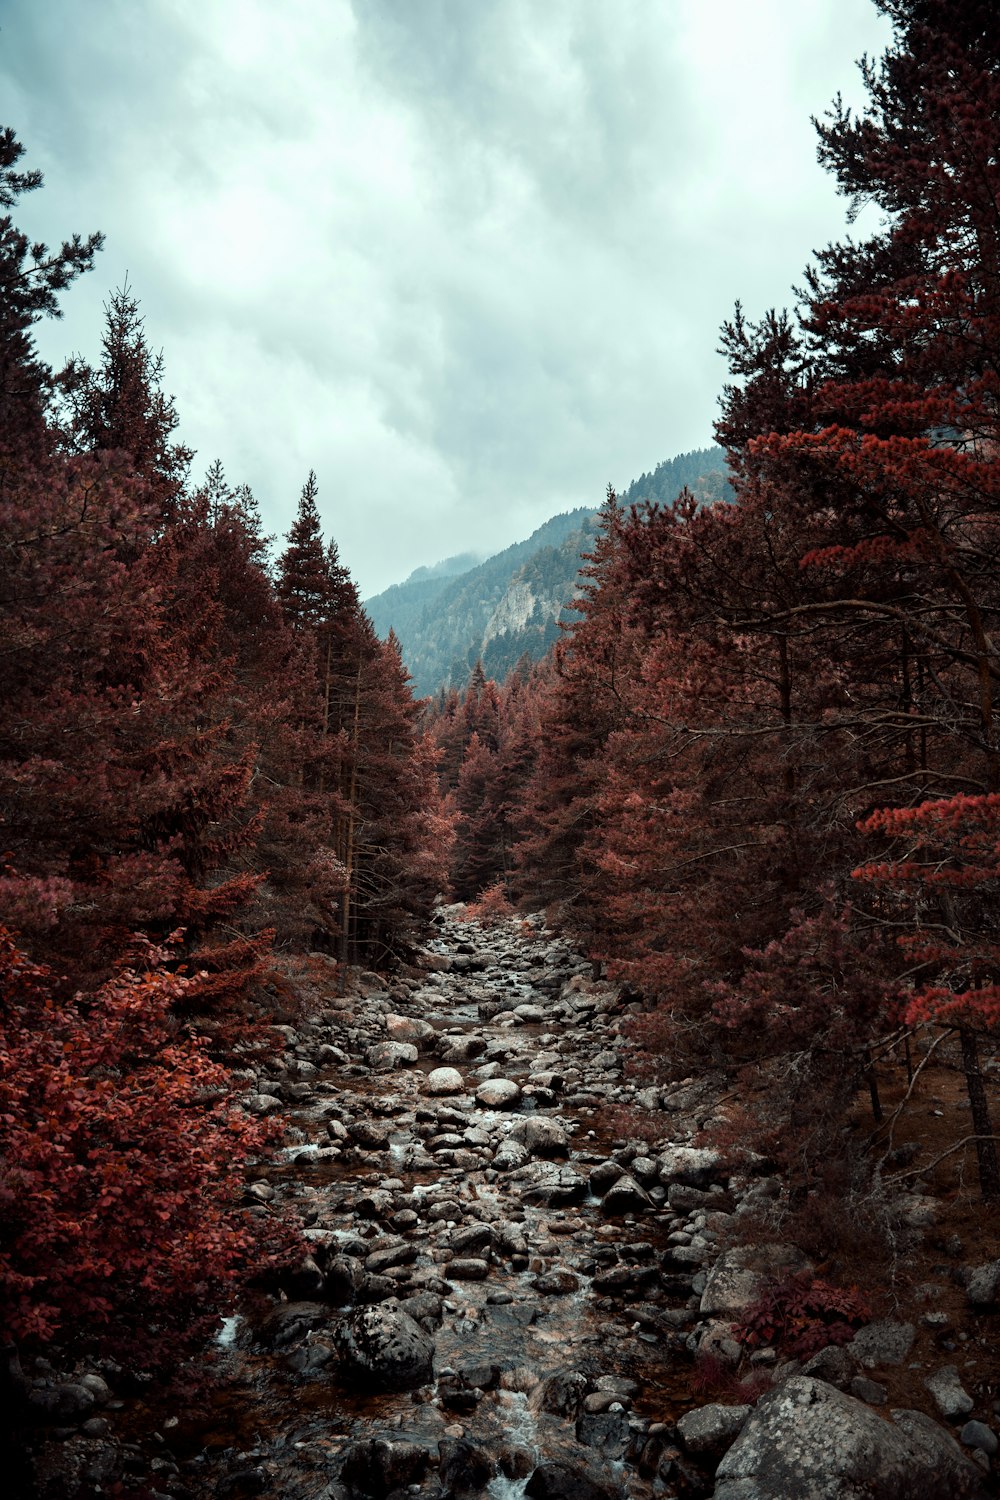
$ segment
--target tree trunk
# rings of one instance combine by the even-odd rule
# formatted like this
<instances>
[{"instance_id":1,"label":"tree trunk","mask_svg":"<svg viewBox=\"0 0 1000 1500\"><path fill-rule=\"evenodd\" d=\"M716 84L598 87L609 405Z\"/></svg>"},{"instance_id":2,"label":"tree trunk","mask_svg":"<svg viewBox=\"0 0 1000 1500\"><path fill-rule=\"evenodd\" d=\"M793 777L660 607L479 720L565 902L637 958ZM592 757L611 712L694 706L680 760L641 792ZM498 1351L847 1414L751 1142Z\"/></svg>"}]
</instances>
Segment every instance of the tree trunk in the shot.
<instances>
[{"instance_id":1,"label":"tree trunk","mask_svg":"<svg viewBox=\"0 0 1000 1500\"><path fill-rule=\"evenodd\" d=\"M976 1032L968 1026L960 1026L959 1031L963 1061L975 1133L981 1193L984 1202L1000 1202L1000 1172L984 1080L980 1065Z\"/></svg>"}]
</instances>

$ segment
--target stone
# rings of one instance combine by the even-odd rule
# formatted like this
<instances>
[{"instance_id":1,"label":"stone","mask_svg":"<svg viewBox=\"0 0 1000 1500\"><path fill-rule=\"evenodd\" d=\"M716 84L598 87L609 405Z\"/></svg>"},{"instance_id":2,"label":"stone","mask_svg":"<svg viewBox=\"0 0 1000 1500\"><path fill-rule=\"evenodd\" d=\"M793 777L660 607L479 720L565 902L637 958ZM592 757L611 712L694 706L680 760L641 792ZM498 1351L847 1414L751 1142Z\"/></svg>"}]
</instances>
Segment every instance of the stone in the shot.
<instances>
[{"instance_id":1,"label":"stone","mask_svg":"<svg viewBox=\"0 0 1000 1500\"><path fill-rule=\"evenodd\" d=\"M80 1382L64 1382L59 1384L28 1390L26 1395L29 1408L33 1415L53 1423L70 1424L81 1422L88 1418L98 1404L96 1394Z\"/></svg>"},{"instance_id":2,"label":"stone","mask_svg":"<svg viewBox=\"0 0 1000 1500\"><path fill-rule=\"evenodd\" d=\"M877 1368L888 1365L900 1365L905 1361L912 1347L916 1331L914 1325L893 1320L882 1320L868 1325L860 1330L845 1348L850 1357L859 1365L867 1369Z\"/></svg>"},{"instance_id":3,"label":"stone","mask_svg":"<svg viewBox=\"0 0 1000 1500\"><path fill-rule=\"evenodd\" d=\"M346 1320L337 1331L336 1344L341 1357L351 1373L364 1383L378 1390L405 1390L433 1380L434 1341L418 1323L397 1305L386 1304L362 1308Z\"/></svg>"},{"instance_id":4,"label":"stone","mask_svg":"<svg viewBox=\"0 0 1000 1500\"><path fill-rule=\"evenodd\" d=\"M925 1379L924 1383L931 1395L940 1414L948 1420L954 1420L969 1413L974 1408L974 1401L962 1385L957 1367L953 1365L945 1365Z\"/></svg>"},{"instance_id":5,"label":"stone","mask_svg":"<svg viewBox=\"0 0 1000 1500\"><path fill-rule=\"evenodd\" d=\"M478 1281L485 1280L489 1273L489 1265L486 1260L478 1258L458 1258L449 1262L445 1268L445 1273L448 1280Z\"/></svg>"},{"instance_id":6,"label":"stone","mask_svg":"<svg viewBox=\"0 0 1000 1500\"><path fill-rule=\"evenodd\" d=\"M864 1376L855 1376L850 1380L848 1388L851 1394L870 1405L885 1405L888 1393L886 1387Z\"/></svg>"},{"instance_id":7,"label":"stone","mask_svg":"<svg viewBox=\"0 0 1000 1500\"><path fill-rule=\"evenodd\" d=\"M677 1183L692 1187L705 1189L722 1175L719 1153L707 1148L676 1146L670 1148L659 1157L659 1181L666 1186Z\"/></svg>"},{"instance_id":8,"label":"stone","mask_svg":"<svg viewBox=\"0 0 1000 1500\"><path fill-rule=\"evenodd\" d=\"M388 1125L380 1121L363 1118L348 1124L347 1129L349 1137L354 1144L365 1150L387 1150L391 1131Z\"/></svg>"},{"instance_id":9,"label":"stone","mask_svg":"<svg viewBox=\"0 0 1000 1500\"><path fill-rule=\"evenodd\" d=\"M447 1238L448 1247L458 1254L466 1255L488 1249L492 1246L494 1235L492 1225L474 1221L457 1227L450 1232Z\"/></svg>"},{"instance_id":10,"label":"stone","mask_svg":"<svg viewBox=\"0 0 1000 1500\"><path fill-rule=\"evenodd\" d=\"M383 1500L391 1493L421 1480L428 1466L428 1453L422 1446L403 1440L373 1440L353 1443L346 1452L341 1473L342 1479L375 1500Z\"/></svg>"},{"instance_id":11,"label":"stone","mask_svg":"<svg viewBox=\"0 0 1000 1500\"><path fill-rule=\"evenodd\" d=\"M566 1206L583 1202L587 1196L588 1188L586 1181L571 1167L558 1165L552 1162L531 1162L515 1174L518 1179L523 1179L525 1183L521 1194L524 1204L557 1207Z\"/></svg>"},{"instance_id":12,"label":"stone","mask_svg":"<svg viewBox=\"0 0 1000 1500\"><path fill-rule=\"evenodd\" d=\"M804 1267L807 1263L804 1256L795 1246L771 1245L740 1247L722 1253L708 1272L700 1303L702 1316L737 1319L756 1298L764 1281Z\"/></svg>"},{"instance_id":13,"label":"stone","mask_svg":"<svg viewBox=\"0 0 1000 1500\"><path fill-rule=\"evenodd\" d=\"M966 1423L963 1427L960 1434L960 1441L964 1445L984 1453L991 1458L995 1456L999 1445L997 1436L990 1427L979 1421L973 1420Z\"/></svg>"},{"instance_id":14,"label":"stone","mask_svg":"<svg viewBox=\"0 0 1000 1500\"><path fill-rule=\"evenodd\" d=\"M438 1035L430 1023L421 1019L406 1017L390 1012L384 1019L389 1039L395 1042L418 1043L430 1041Z\"/></svg>"},{"instance_id":15,"label":"stone","mask_svg":"<svg viewBox=\"0 0 1000 1500\"><path fill-rule=\"evenodd\" d=\"M569 1138L564 1128L556 1121L543 1116L533 1116L517 1122L511 1133L511 1138L522 1144L531 1156L550 1158L567 1156L569 1151Z\"/></svg>"},{"instance_id":16,"label":"stone","mask_svg":"<svg viewBox=\"0 0 1000 1500\"><path fill-rule=\"evenodd\" d=\"M493 1474L493 1465L489 1457L482 1449L465 1439L453 1439L439 1442L440 1465L439 1470L440 1480L454 1500L480 1500Z\"/></svg>"},{"instance_id":17,"label":"stone","mask_svg":"<svg viewBox=\"0 0 1000 1500\"><path fill-rule=\"evenodd\" d=\"M492 1166L499 1171L514 1171L524 1166L529 1159L527 1150L520 1142L507 1138L498 1148L494 1155Z\"/></svg>"},{"instance_id":18,"label":"stone","mask_svg":"<svg viewBox=\"0 0 1000 1500\"><path fill-rule=\"evenodd\" d=\"M729 1447L739 1434L752 1409L749 1405L727 1405L712 1403L685 1413L677 1422L677 1429L685 1449L692 1454L719 1455Z\"/></svg>"},{"instance_id":19,"label":"stone","mask_svg":"<svg viewBox=\"0 0 1000 1500\"><path fill-rule=\"evenodd\" d=\"M922 1414L893 1413L896 1425L887 1422L865 1404L817 1379L799 1374L762 1398L717 1468L714 1500L786 1500L800 1496L815 1500L943 1500L968 1500L981 1494L981 1475L952 1438L929 1419L909 1420Z\"/></svg>"},{"instance_id":20,"label":"stone","mask_svg":"<svg viewBox=\"0 0 1000 1500\"><path fill-rule=\"evenodd\" d=\"M591 1478L582 1467L576 1464L553 1462L546 1462L537 1466L531 1474L524 1491L529 1500L615 1500L613 1491L605 1485Z\"/></svg>"},{"instance_id":21,"label":"stone","mask_svg":"<svg viewBox=\"0 0 1000 1500\"><path fill-rule=\"evenodd\" d=\"M557 1416L575 1418L579 1412L586 1393L588 1381L585 1375L578 1371L562 1371L549 1376L534 1389L528 1404L535 1411L547 1412Z\"/></svg>"},{"instance_id":22,"label":"stone","mask_svg":"<svg viewBox=\"0 0 1000 1500\"><path fill-rule=\"evenodd\" d=\"M627 1174L620 1177L607 1191L602 1201L601 1208L603 1213L609 1216L616 1216L639 1212L652 1207L651 1200L633 1177Z\"/></svg>"},{"instance_id":23,"label":"stone","mask_svg":"<svg viewBox=\"0 0 1000 1500\"><path fill-rule=\"evenodd\" d=\"M1000 1259L978 1267L972 1271L967 1284L967 1296L970 1303L977 1307L989 1307L997 1302L1000 1289Z\"/></svg>"},{"instance_id":24,"label":"stone","mask_svg":"<svg viewBox=\"0 0 1000 1500\"><path fill-rule=\"evenodd\" d=\"M579 1278L569 1270L558 1268L554 1268L535 1277L532 1283L533 1288L542 1295L565 1295L576 1291L579 1286Z\"/></svg>"},{"instance_id":25,"label":"stone","mask_svg":"<svg viewBox=\"0 0 1000 1500\"><path fill-rule=\"evenodd\" d=\"M575 1425L575 1434L577 1442L586 1447L599 1449L610 1462L622 1460L630 1435L628 1414L618 1405L618 1409L595 1413L582 1412Z\"/></svg>"},{"instance_id":26,"label":"stone","mask_svg":"<svg viewBox=\"0 0 1000 1500\"><path fill-rule=\"evenodd\" d=\"M521 1099L521 1087L512 1080L500 1078L491 1078L481 1083L476 1089L475 1096L478 1103L486 1109L508 1110L516 1108Z\"/></svg>"},{"instance_id":27,"label":"stone","mask_svg":"<svg viewBox=\"0 0 1000 1500\"><path fill-rule=\"evenodd\" d=\"M843 1347L836 1345L828 1345L806 1360L802 1368L802 1373L825 1381L841 1389L846 1389L850 1384L855 1371L854 1363ZM860 1399L867 1399L861 1395Z\"/></svg>"},{"instance_id":28,"label":"stone","mask_svg":"<svg viewBox=\"0 0 1000 1500\"><path fill-rule=\"evenodd\" d=\"M461 1073L456 1068L444 1066L433 1069L424 1080L423 1091L428 1094L438 1096L458 1094L464 1092L465 1084Z\"/></svg>"},{"instance_id":29,"label":"stone","mask_svg":"<svg viewBox=\"0 0 1000 1500\"><path fill-rule=\"evenodd\" d=\"M589 1185L595 1196L601 1197L616 1182L626 1175L625 1168L615 1160L611 1159L599 1163L591 1169L588 1179Z\"/></svg>"},{"instance_id":30,"label":"stone","mask_svg":"<svg viewBox=\"0 0 1000 1500\"><path fill-rule=\"evenodd\" d=\"M365 1059L368 1066L379 1071L390 1071L416 1064L419 1056L417 1047L411 1043L390 1040L377 1043L366 1050Z\"/></svg>"}]
</instances>

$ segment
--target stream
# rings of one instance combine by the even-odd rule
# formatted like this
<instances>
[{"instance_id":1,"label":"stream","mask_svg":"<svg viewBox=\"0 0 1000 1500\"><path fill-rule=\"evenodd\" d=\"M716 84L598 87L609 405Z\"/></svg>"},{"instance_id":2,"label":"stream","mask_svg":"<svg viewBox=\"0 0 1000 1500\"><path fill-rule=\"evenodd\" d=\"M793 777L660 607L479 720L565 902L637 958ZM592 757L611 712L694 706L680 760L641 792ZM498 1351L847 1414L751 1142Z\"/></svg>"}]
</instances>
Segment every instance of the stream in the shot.
<instances>
[{"instance_id":1,"label":"stream","mask_svg":"<svg viewBox=\"0 0 1000 1500\"><path fill-rule=\"evenodd\" d=\"M712 1481L676 1443L675 1419L693 1405L689 1335L734 1202L712 1153L687 1144L712 1109L711 1085L690 1079L668 1094L623 1079L622 999L558 937L531 920L484 927L444 907L418 967L390 980L363 974L353 995L335 999L332 978L325 1008L281 1032L284 1049L248 1085L248 1108L286 1123L286 1143L277 1160L249 1174L246 1198L259 1216L295 1211L305 1225L311 1254L272 1294L256 1296L225 1319L217 1338L218 1379L197 1410L167 1409L151 1395L116 1414L128 1467L152 1487L143 1494L182 1497L264 1495L289 1500L355 1500L392 1497L588 1500L709 1495Z\"/></svg>"}]
</instances>

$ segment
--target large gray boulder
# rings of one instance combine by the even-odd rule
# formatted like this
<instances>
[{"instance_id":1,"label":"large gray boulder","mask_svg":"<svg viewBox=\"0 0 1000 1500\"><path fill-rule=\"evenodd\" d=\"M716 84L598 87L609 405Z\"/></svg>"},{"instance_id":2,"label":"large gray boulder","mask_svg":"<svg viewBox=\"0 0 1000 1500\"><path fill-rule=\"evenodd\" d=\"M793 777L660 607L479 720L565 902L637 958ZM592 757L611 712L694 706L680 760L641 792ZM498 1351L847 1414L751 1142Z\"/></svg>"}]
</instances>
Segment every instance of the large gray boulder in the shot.
<instances>
[{"instance_id":1,"label":"large gray boulder","mask_svg":"<svg viewBox=\"0 0 1000 1500\"><path fill-rule=\"evenodd\" d=\"M352 1374L368 1386L380 1390L406 1390L433 1380L434 1341L419 1324L396 1304L387 1302L380 1305L364 1307L345 1321L337 1331L336 1342L341 1358Z\"/></svg>"},{"instance_id":2,"label":"large gray boulder","mask_svg":"<svg viewBox=\"0 0 1000 1500\"><path fill-rule=\"evenodd\" d=\"M944 1500L982 1500L982 1475L950 1435L921 1413L894 1412L895 1425L888 1422L860 1401L817 1379L797 1375L763 1398L720 1463L713 1500Z\"/></svg>"}]
</instances>

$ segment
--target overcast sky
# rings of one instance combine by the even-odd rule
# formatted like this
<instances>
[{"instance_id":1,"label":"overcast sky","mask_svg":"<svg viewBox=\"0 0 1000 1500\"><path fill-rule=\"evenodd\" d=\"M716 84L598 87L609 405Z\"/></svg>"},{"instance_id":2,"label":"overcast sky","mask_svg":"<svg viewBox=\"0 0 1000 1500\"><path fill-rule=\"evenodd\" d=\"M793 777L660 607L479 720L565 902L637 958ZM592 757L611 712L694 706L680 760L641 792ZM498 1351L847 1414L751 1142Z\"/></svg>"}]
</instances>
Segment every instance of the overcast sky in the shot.
<instances>
[{"instance_id":1,"label":"overcast sky","mask_svg":"<svg viewBox=\"0 0 1000 1500\"><path fill-rule=\"evenodd\" d=\"M564 508L600 503L608 480L621 486L662 459L709 443L725 366L716 353L718 327L738 296L752 315L785 302L813 248L843 235L845 205L817 164L810 114L822 114L839 88L854 103L863 97L854 59L884 50L890 31L869 0L95 0L0 0L0 123L11 123L47 184L18 210L22 226L50 241L100 228L108 237L95 271L64 296L65 318L39 334L47 358L97 353L105 298L128 274L180 409L182 438L197 449L196 475L218 456L231 480L253 486L269 532L287 532L307 470L316 468L324 525L367 596L416 567L463 550L496 551Z\"/></svg>"}]
</instances>

